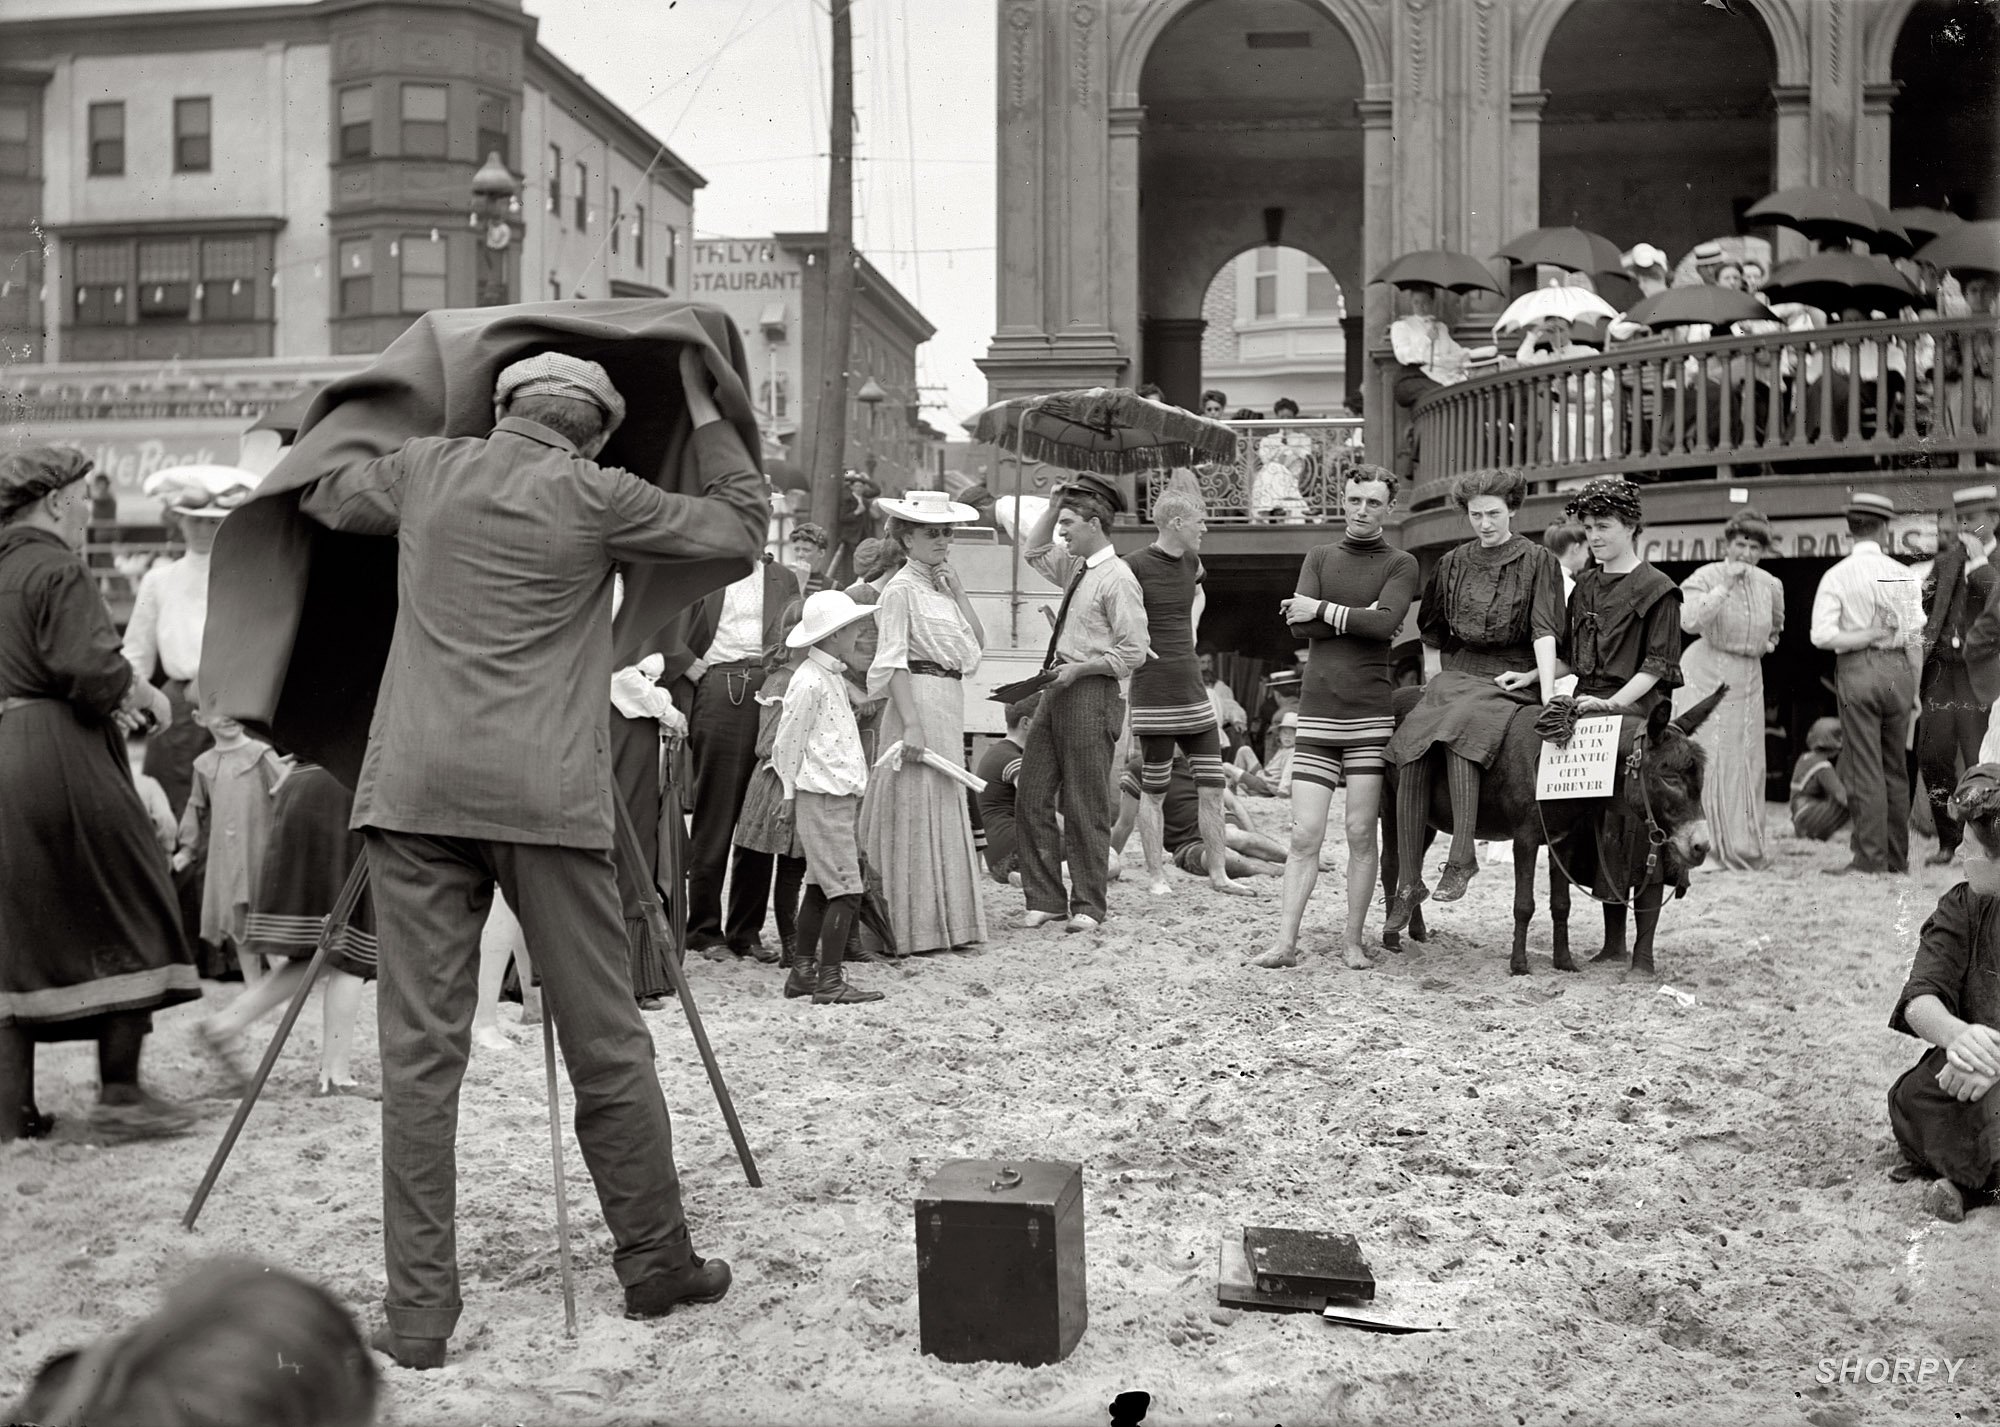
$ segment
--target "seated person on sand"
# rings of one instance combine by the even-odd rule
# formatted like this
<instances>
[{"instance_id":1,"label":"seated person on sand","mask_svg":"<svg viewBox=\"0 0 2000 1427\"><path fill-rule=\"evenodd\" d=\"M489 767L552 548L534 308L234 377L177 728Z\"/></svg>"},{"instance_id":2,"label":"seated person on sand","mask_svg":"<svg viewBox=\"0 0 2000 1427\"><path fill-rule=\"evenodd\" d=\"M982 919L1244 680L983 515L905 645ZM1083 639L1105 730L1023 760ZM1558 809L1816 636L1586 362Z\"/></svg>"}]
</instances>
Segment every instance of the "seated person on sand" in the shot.
<instances>
[{"instance_id":1,"label":"seated person on sand","mask_svg":"<svg viewBox=\"0 0 2000 1427\"><path fill-rule=\"evenodd\" d=\"M1890 1123L1899 1145L1911 1163L1939 1177L1924 1193L1924 1207L1948 1222L1960 1222L1967 1208L1992 1203L2000 1188L2000 1078L2000 764L1981 763L1965 772L1949 804L1967 831L1965 880L1946 892L1923 927L1911 969L1890 1019L1890 1027L1930 1043L1921 1060L1897 1080L1887 1096Z\"/></svg>"},{"instance_id":2,"label":"seated person on sand","mask_svg":"<svg viewBox=\"0 0 2000 1427\"><path fill-rule=\"evenodd\" d=\"M1185 755L1176 753L1163 803L1163 848L1175 866L1198 877L1207 877L1206 856L1200 832L1198 790ZM1287 849L1283 843L1250 829L1234 794L1225 797L1228 874L1232 878L1263 874L1282 877ZM1141 800L1140 774L1141 760L1136 756L1128 762L1120 783L1120 812L1112 834L1113 858L1117 861L1136 825Z\"/></svg>"},{"instance_id":3,"label":"seated person on sand","mask_svg":"<svg viewBox=\"0 0 2000 1427\"><path fill-rule=\"evenodd\" d=\"M1795 836L1825 842L1850 821L1849 796L1835 764L1842 745L1842 731L1837 718L1827 717L1814 721L1807 735L1807 751L1800 756L1793 770L1789 803Z\"/></svg>"},{"instance_id":4,"label":"seated person on sand","mask_svg":"<svg viewBox=\"0 0 2000 1427\"><path fill-rule=\"evenodd\" d=\"M1252 796L1278 798L1289 797L1291 789L1291 765L1296 742L1298 715L1296 709L1288 709L1276 715L1271 736L1275 742L1269 763L1261 763L1247 743L1238 747L1233 761L1224 767L1232 788Z\"/></svg>"}]
</instances>

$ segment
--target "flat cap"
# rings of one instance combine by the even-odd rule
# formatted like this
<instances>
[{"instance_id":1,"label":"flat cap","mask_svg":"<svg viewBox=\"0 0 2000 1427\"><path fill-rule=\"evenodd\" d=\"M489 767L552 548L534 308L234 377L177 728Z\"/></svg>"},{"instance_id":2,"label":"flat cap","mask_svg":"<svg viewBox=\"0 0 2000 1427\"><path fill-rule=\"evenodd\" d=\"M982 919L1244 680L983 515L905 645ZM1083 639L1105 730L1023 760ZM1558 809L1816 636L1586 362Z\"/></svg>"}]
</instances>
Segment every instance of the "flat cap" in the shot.
<instances>
[{"instance_id":1,"label":"flat cap","mask_svg":"<svg viewBox=\"0 0 2000 1427\"><path fill-rule=\"evenodd\" d=\"M0 519L5 519L36 501L81 479L93 469L93 462L80 451L69 447L41 446L15 451L0 457Z\"/></svg>"},{"instance_id":2,"label":"flat cap","mask_svg":"<svg viewBox=\"0 0 2000 1427\"><path fill-rule=\"evenodd\" d=\"M496 382L494 396L496 410L503 410L510 401L521 396L548 395L591 401L607 414L607 435L618 427L626 414L626 405L605 369L597 363L558 352L549 352L517 361L502 370Z\"/></svg>"}]
</instances>

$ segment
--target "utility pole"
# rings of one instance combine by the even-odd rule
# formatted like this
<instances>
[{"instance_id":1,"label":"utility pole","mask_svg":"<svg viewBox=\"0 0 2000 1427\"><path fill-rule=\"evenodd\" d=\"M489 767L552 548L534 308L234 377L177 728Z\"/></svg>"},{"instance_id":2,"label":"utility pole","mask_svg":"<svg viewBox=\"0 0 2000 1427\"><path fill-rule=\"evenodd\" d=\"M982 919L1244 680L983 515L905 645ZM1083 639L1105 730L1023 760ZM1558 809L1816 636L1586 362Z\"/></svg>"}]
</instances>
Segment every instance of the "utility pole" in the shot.
<instances>
[{"instance_id":1,"label":"utility pole","mask_svg":"<svg viewBox=\"0 0 2000 1427\"><path fill-rule=\"evenodd\" d=\"M852 59L852 0L831 0L832 84L828 213L818 399L812 424L808 471L813 483L812 518L833 534L842 502L849 398L849 353L855 290L855 254L853 246L852 175L854 128Z\"/></svg>"}]
</instances>

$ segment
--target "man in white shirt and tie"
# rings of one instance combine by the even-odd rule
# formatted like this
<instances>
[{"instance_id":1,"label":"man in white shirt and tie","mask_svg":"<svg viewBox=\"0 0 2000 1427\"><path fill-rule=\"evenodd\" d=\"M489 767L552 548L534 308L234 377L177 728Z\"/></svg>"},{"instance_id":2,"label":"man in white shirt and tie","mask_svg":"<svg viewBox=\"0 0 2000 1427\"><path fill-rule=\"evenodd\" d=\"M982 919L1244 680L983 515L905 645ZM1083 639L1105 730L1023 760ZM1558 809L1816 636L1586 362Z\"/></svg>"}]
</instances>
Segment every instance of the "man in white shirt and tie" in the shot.
<instances>
[{"instance_id":1,"label":"man in white shirt and tie","mask_svg":"<svg viewBox=\"0 0 2000 1427\"><path fill-rule=\"evenodd\" d=\"M1845 508L1851 542L1850 553L1823 576L1814 600L1810 631L1811 643L1838 656L1836 691L1844 741L1839 771L1850 792L1853 860L1829 876L1908 871L1908 821L1911 798L1906 760L1911 722L1917 715L1925 623L1918 581L1913 572L1884 553L1883 540L1896 508L1885 495L1857 491Z\"/></svg>"}]
</instances>

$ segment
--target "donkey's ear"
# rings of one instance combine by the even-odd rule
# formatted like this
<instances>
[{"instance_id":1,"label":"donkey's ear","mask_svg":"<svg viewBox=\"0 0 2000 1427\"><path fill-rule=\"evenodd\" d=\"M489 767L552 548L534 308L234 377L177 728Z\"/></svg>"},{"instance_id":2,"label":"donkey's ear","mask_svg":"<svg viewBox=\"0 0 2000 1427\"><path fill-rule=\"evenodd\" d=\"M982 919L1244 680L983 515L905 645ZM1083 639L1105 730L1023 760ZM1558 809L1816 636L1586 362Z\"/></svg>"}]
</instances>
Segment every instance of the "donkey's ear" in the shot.
<instances>
[{"instance_id":1,"label":"donkey's ear","mask_svg":"<svg viewBox=\"0 0 2000 1427\"><path fill-rule=\"evenodd\" d=\"M1721 684L1710 694L1688 709L1678 718L1673 721L1673 728L1685 735L1693 735L1710 716L1729 691L1728 684ZM1656 715L1667 706L1664 702L1655 711Z\"/></svg>"}]
</instances>

